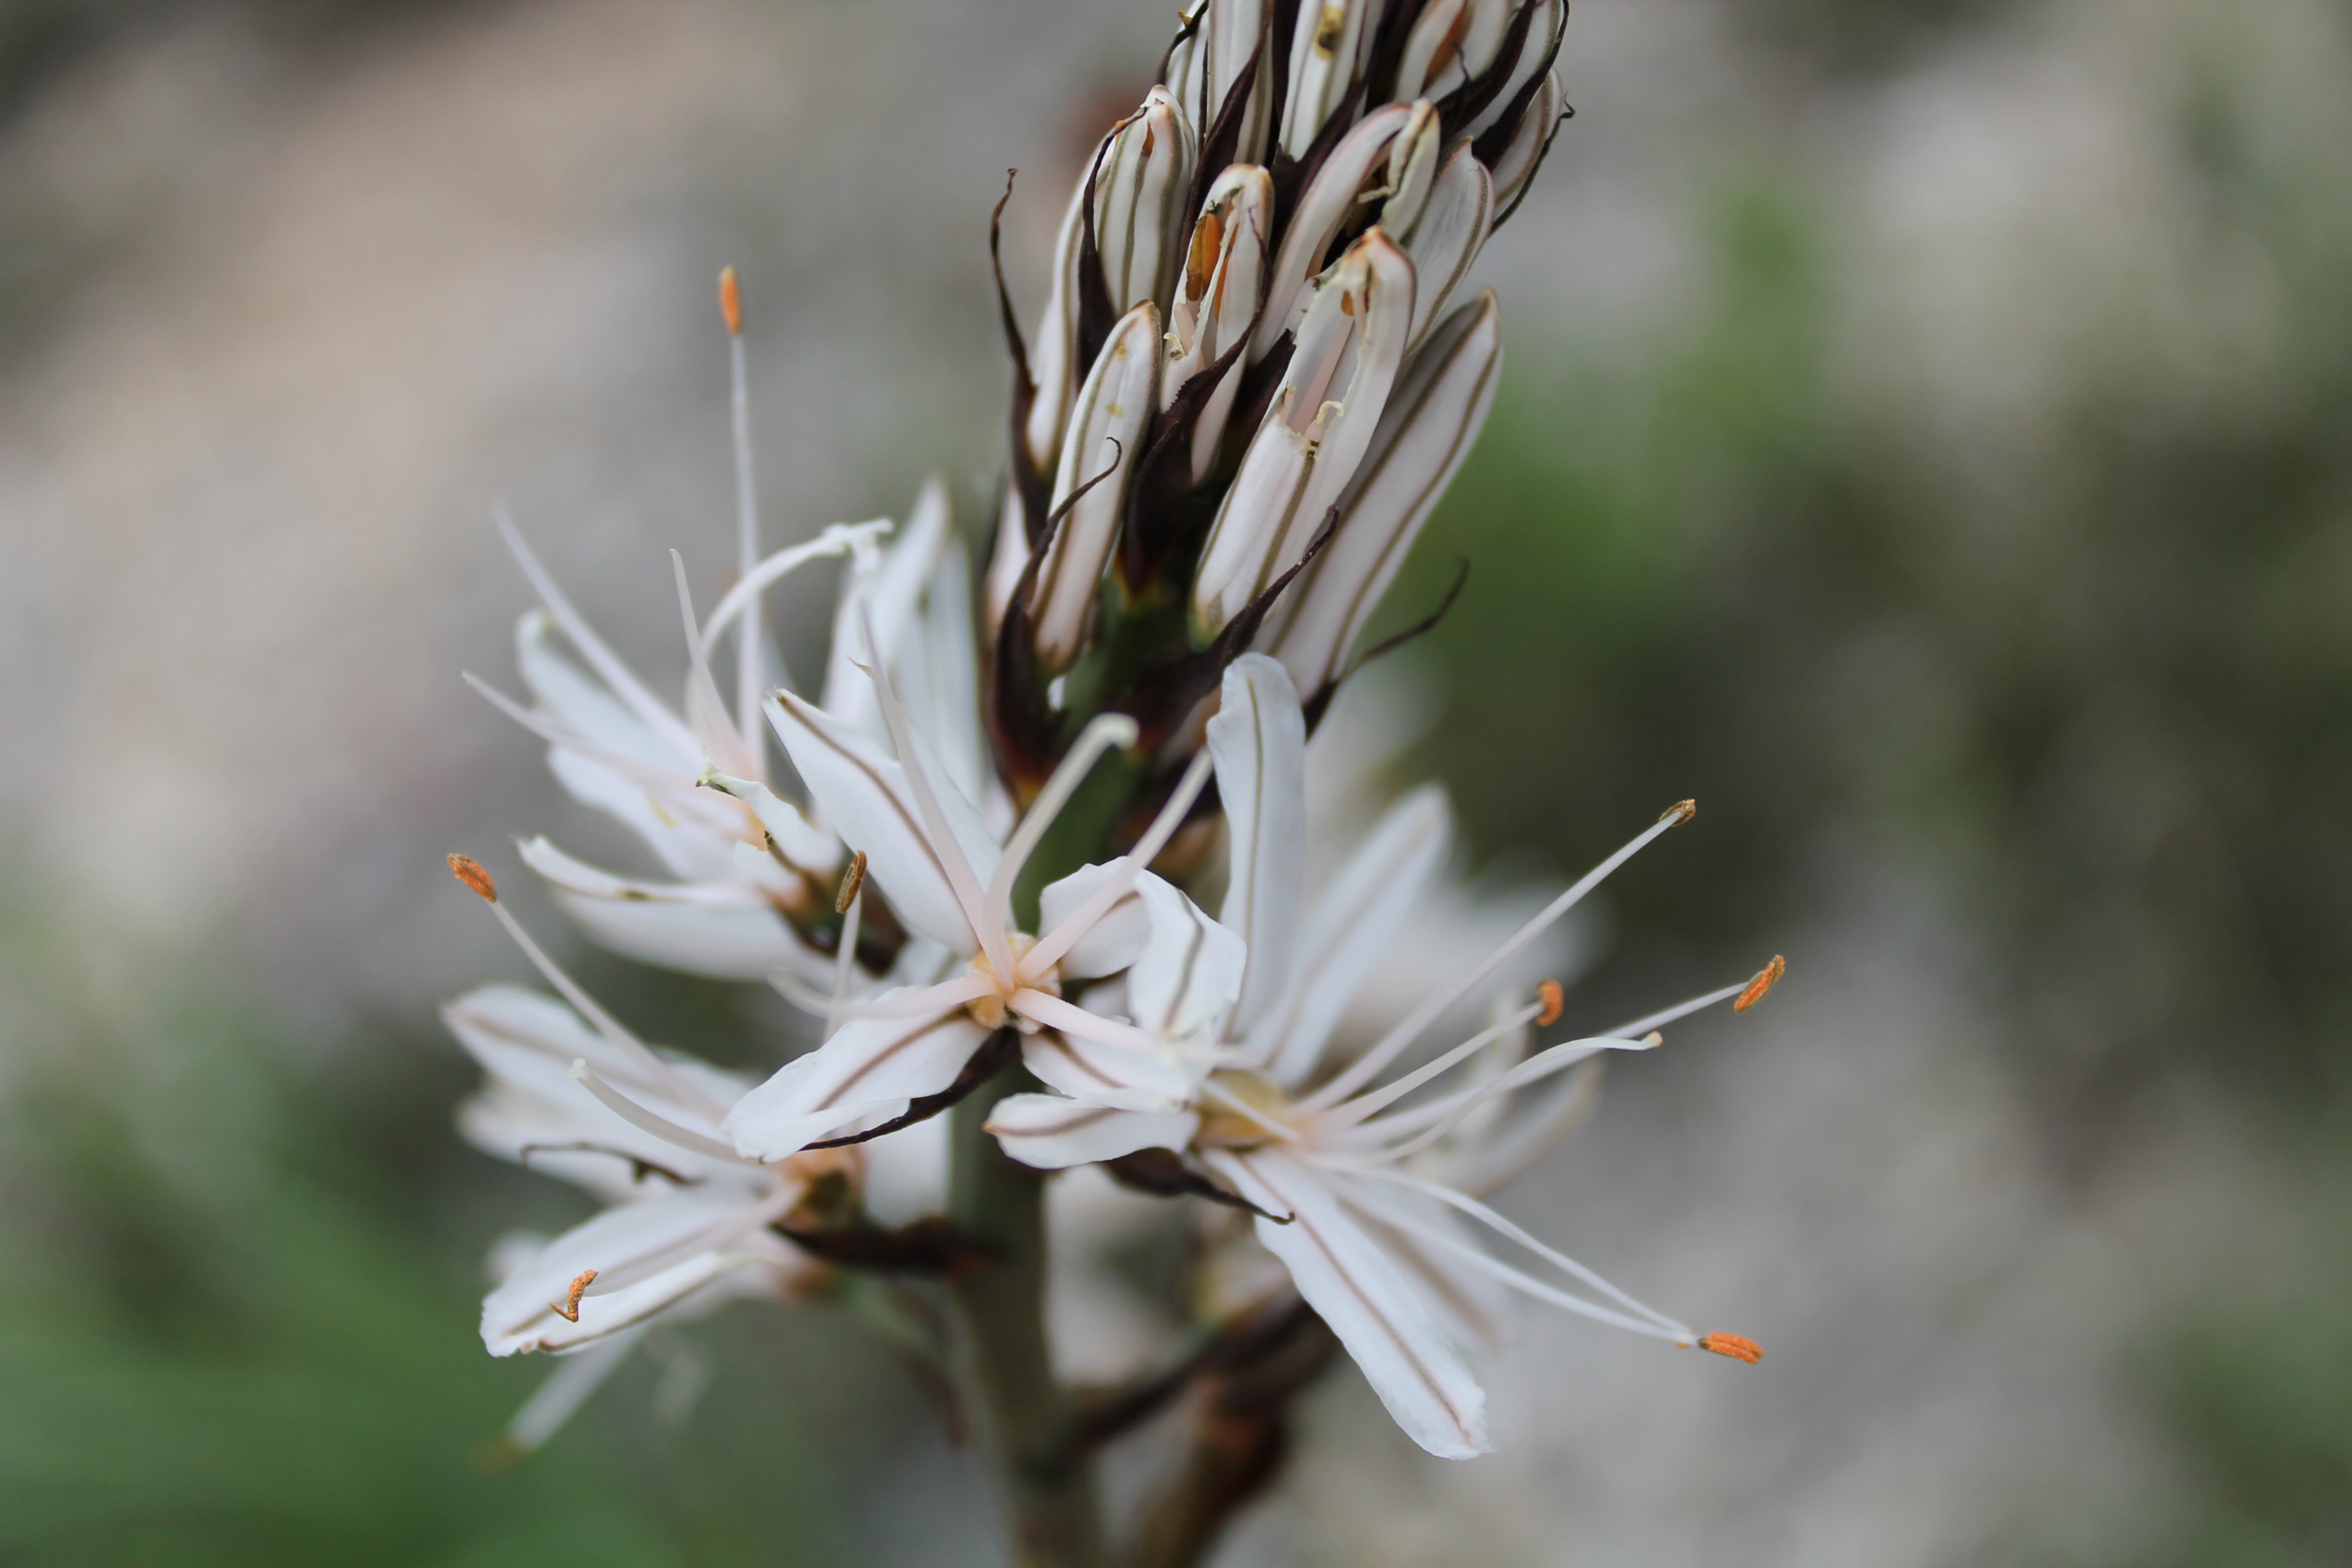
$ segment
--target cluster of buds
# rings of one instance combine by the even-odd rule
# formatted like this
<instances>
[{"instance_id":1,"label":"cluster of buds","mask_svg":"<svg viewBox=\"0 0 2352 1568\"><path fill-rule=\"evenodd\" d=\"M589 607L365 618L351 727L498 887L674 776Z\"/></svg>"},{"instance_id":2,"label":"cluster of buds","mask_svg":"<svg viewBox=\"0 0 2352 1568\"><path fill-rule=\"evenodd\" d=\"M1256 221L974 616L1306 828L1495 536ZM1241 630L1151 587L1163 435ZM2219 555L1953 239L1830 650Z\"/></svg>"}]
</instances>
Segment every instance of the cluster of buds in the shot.
<instances>
[{"instance_id":1,"label":"cluster of buds","mask_svg":"<svg viewBox=\"0 0 2352 1568\"><path fill-rule=\"evenodd\" d=\"M1196 1L1144 102L1099 141L1061 224L1045 316L1028 342L1003 310L1014 363L1009 469L987 584L994 656L989 696L995 742L1018 790L1034 790L1089 713L1114 710L1136 719L1148 750L1178 742L1160 771L1172 779L1225 665L1253 648L1281 661L1314 715L1329 702L1367 622L1486 416L1500 357L1499 318L1491 292L1448 310L1487 237L1517 206L1568 110L1554 66L1567 16L1564 0Z\"/></svg>"},{"instance_id":2,"label":"cluster of buds","mask_svg":"<svg viewBox=\"0 0 2352 1568\"><path fill-rule=\"evenodd\" d=\"M532 706L484 691L544 741L565 789L634 829L667 878L603 871L536 839L521 854L593 938L654 963L770 985L822 1021L821 1041L756 1083L639 1041L532 942L477 862L451 858L562 1001L493 985L454 1003L446 1020L489 1075L463 1123L482 1148L574 1180L607 1206L523 1255L483 1310L488 1347L609 1357L652 1324L744 1293L805 1300L867 1272L993 1278L960 1309L977 1396L1014 1390L991 1416L1026 1542L1091 1528L1070 1468L1114 1428L1056 1403L1048 1369L983 1364L1042 1342L1042 1244L989 1205L1038 1201L1045 1173L1090 1165L1148 1193L1204 1200L1193 1289L1210 1365L1231 1371L1304 1335L1349 1352L1403 1429L1433 1454L1466 1458L1489 1446L1472 1355L1492 1347L1510 1300L1528 1298L1657 1339L1752 1362L1751 1341L1696 1331L1635 1300L1486 1205L1587 1112L1603 1055L1655 1048L1663 1027L1703 1008L1759 1001L1782 965L1618 1026L1542 1042L1567 1006L1562 986L1527 971L1558 956L1557 923L1619 865L1696 813L1683 801L1524 921L1464 918L1444 792L1429 785L1355 816L1310 805L1310 759L1367 755L1339 739L1363 628L1488 413L1500 354L1495 299L1454 300L1487 236L1517 205L1567 110L1556 72L1564 0L1197 0L1143 104L1101 139L1062 224L1049 301L1033 339L1003 310L1014 369L1008 468L979 608L944 485L928 486L905 523L836 524L800 545L763 554L752 480L740 292L721 278L735 374L738 576L706 617L673 565L688 664L682 704L665 703L604 645L510 527L509 538L541 599L517 635ZM787 574L824 560L846 564L824 679L794 691L764 630L762 594ZM934 1193L920 1137L954 1109L957 1175ZM553 1384L517 1438L541 1434L594 1383L589 1373ZM1165 1377L1115 1408L1148 1414Z\"/></svg>"}]
</instances>

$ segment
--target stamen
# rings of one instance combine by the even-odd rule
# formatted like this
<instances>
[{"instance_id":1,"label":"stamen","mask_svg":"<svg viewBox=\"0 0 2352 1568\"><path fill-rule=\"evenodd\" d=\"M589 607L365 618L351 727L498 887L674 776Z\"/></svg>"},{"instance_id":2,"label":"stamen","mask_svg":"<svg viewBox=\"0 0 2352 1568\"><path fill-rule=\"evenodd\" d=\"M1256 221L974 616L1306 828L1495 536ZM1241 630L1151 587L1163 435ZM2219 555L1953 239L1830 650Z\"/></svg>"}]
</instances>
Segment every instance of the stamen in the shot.
<instances>
[{"instance_id":1,"label":"stamen","mask_svg":"<svg viewBox=\"0 0 2352 1568\"><path fill-rule=\"evenodd\" d=\"M499 896L494 880L480 864L464 854L452 853L446 857L447 864L459 881L488 903L497 904Z\"/></svg>"},{"instance_id":2,"label":"stamen","mask_svg":"<svg viewBox=\"0 0 2352 1568\"><path fill-rule=\"evenodd\" d=\"M1733 1004L1734 1013L1743 1013L1765 997L1785 974L1787 967L1784 956L1777 955L1750 981Z\"/></svg>"},{"instance_id":3,"label":"stamen","mask_svg":"<svg viewBox=\"0 0 2352 1568\"><path fill-rule=\"evenodd\" d=\"M827 1010L824 1039L830 1039L845 1020L845 1011L853 980L862 911L862 888L866 856L861 851L853 858L850 874L844 879L843 898L837 904L845 917L837 941L834 992L831 1005Z\"/></svg>"},{"instance_id":4,"label":"stamen","mask_svg":"<svg viewBox=\"0 0 2352 1568\"><path fill-rule=\"evenodd\" d=\"M1109 876L1086 903L1042 938L1022 961L1021 975L1033 981L1051 968L1105 913L1131 889L1138 876L1146 869L1179 827L1207 781L1213 760L1205 746L1196 753L1165 805L1135 847L1115 864Z\"/></svg>"},{"instance_id":5,"label":"stamen","mask_svg":"<svg viewBox=\"0 0 2352 1568\"><path fill-rule=\"evenodd\" d=\"M749 581L760 563L758 509L750 431L747 354L743 339L740 291L732 266L722 269L719 285L720 304L730 335L732 431L738 509L738 581ZM762 664L766 646L758 588L746 594L737 635L736 726L741 743L754 763L747 776L765 778L766 738L760 722L759 704L764 684Z\"/></svg>"},{"instance_id":6,"label":"stamen","mask_svg":"<svg viewBox=\"0 0 2352 1568\"><path fill-rule=\"evenodd\" d=\"M701 637L681 554L672 549L673 574L689 654L687 717L705 754L725 764L725 771L757 780L764 776L763 762L752 754L734 730L713 678L707 646ZM747 630L753 612L748 606L744 617Z\"/></svg>"},{"instance_id":7,"label":"stamen","mask_svg":"<svg viewBox=\"0 0 2352 1568\"><path fill-rule=\"evenodd\" d=\"M652 694L585 621L530 549L505 509L499 506L493 513L504 540L556 625L610 689L647 725L688 752L700 751L699 742L679 718Z\"/></svg>"},{"instance_id":8,"label":"stamen","mask_svg":"<svg viewBox=\"0 0 2352 1568\"><path fill-rule=\"evenodd\" d=\"M815 561L851 554L875 538L888 534L896 525L887 517L856 523L831 523L815 539L772 552L731 584L703 625L703 637L706 644L715 643L755 595L803 566Z\"/></svg>"},{"instance_id":9,"label":"stamen","mask_svg":"<svg viewBox=\"0 0 2352 1568\"><path fill-rule=\"evenodd\" d=\"M492 902L490 910L550 984L609 1042L655 1081L666 1084L689 1103L698 1104L715 1118L724 1115L726 1108L673 1068L607 1012L544 952L502 903Z\"/></svg>"},{"instance_id":10,"label":"stamen","mask_svg":"<svg viewBox=\"0 0 2352 1568\"><path fill-rule=\"evenodd\" d=\"M545 716L524 707L471 671L461 672L461 679L505 715L553 746L576 753L653 791L674 787L677 779L677 770L664 770L601 748L573 731L548 720ZM701 755L701 743L681 727L680 750ZM674 716L669 722L677 728Z\"/></svg>"},{"instance_id":11,"label":"stamen","mask_svg":"<svg viewBox=\"0 0 2352 1568\"><path fill-rule=\"evenodd\" d=\"M1695 799L1685 799L1669 807L1658 819L1663 824L1671 818L1676 825L1691 820L1696 815L1696 808Z\"/></svg>"},{"instance_id":12,"label":"stamen","mask_svg":"<svg viewBox=\"0 0 2352 1568\"><path fill-rule=\"evenodd\" d=\"M1091 720L1055 770L1008 842L984 896L991 912L1002 910L1024 865L1055 819L1087 777L1096 761L1106 752L1134 746L1140 731L1135 721L1126 714L1104 713Z\"/></svg>"},{"instance_id":13,"label":"stamen","mask_svg":"<svg viewBox=\"0 0 2352 1568\"><path fill-rule=\"evenodd\" d=\"M1761 1362L1763 1352L1756 1342L1742 1336L1718 1332L1712 1332L1700 1336L1695 1342L1695 1348L1728 1357L1751 1365Z\"/></svg>"},{"instance_id":14,"label":"stamen","mask_svg":"<svg viewBox=\"0 0 2352 1568\"><path fill-rule=\"evenodd\" d=\"M1617 868L1666 831L1695 814L1695 806L1685 801L1617 851L1544 908L1458 982L1434 994L1339 1075L1300 1102L1308 1110L1326 1109L1358 1090L1391 1062L1436 1019L1593 889Z\"/></svg>"},{"instance_id":15,"label":"stamen","mask_svg":"<svg viewBox=\"0 0 2352 1568\"><path fill-rule=\"evenodd\" d=\"M565 1301L562 1303L550 1302L550 1309L570 1322L576 1324L579 1319L579 1305L585 1289L597 1278L598 1270L591 1268L583 1271L571 1281Z\"/></svg>"},{"instance_id":16,"label":"stamen","mask_svg":"<svg viewBox=\"0 0 2352 1568\"><path fill-rule=\"evenodd\" d=\"M1486 1101L1558 1073L1608 1050L1646 1050L1664 1042L1655 1033L1638 1041L1604 1037L1562 1042L1528 1058L1498 1078L1452 1097L1362 1124L1353 1131L1374 1138L1397 1136L1428 1122L1427 1129L1406 1142L1382 1152L1378 1158L1384 1162L1402 1161L1438 1142Z\"/></svg>"},{"instance_id":17,"label":"stamen","mask_svg":"<svg viewBox=\"0 0 2352 1568\"><path fill-rule=\"evenodd\" d=\"M719 280L719 299L723 320L730 335L740 336L742 331L742 319L740 287L736 271L731 266L723 267Z\"/></svg>"},{"instance_id":18,"label":"stamen","mask_svg":"<svg viewBox=\"0 0 2352 1568\"><path fill-rule=\"evenodd\" d=\"M875 683L886 726L934 854L971 930L976 944L988 955L992 969L1000 975L1011 977L1016 971L1004 922L991 905L960 842L956 839L932 790L913 737L910 719L889 679L870 616L861 616L860 622L872 667L860 666Z\"/></svg>"},{"instance_id":19,"label":"stamen","mask_svg":"<svg viewBox=\"0 0 2352 1568\"><path fill-rule=\"evenodd\" d=\"M843 878L835 904L835 914L846 916L861 892L868 863L867 852L860 850L855 852Z\"/></svg>"},{"instance_id":20,"label":"stamen","mask_svg":"<svg viewBox=\"0 0 2352 1568\"><path fill-rule=\"evenodd\" d=\"M1557 980L1547 979L1540 982L1538 988L1540 1008L1533 1021L1539 1027L1548 1027L1558 1020L1564 1008L1564 989Z\"/></svg>"},{"instance_id":21,"label":"stamen","mask_svg":"<svg viewBox=\"0 0 2352 1568\"><path fill-rule=\"evenodd\" d=\"M1496 1040L1525 1026L1537 1014L1538 1006L1530 1005L1518 1010L1418 1068L1382 1088L1361 1095L1326 1113L1326 1125L1333 1129L1359 1122L1444 1074Z\"/></svg>"},{"instance_id":22,"label":"stamen","mask_svg":"<svg viewBox=\"0 0 2352 1568\"><path fill-rule=\"evenodd\" d=\"M571 1068L572 1077L606 1107L640 1130L689 1152L739 1164L756 1164L760 1162L746 1159L732 1145L682 1126L635 1102L604 1081L583 1058L575 1058Z\"/></svg>"}]
</instances>

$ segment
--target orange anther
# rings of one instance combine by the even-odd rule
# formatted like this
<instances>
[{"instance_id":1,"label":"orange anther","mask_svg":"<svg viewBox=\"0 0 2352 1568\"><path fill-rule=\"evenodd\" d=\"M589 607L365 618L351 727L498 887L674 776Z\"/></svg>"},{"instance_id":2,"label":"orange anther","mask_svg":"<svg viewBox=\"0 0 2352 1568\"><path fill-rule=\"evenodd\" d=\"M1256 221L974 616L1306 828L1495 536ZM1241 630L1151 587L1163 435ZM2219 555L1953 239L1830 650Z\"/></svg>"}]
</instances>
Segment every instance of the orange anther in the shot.
<instances>
[{"instance_id":1,"label":"orange anther","mask_svg":"<svg viewBox=\"0 0 2352 1568\"><path fill-rule=\"evenodd\" d=\"M551 1309L567 1321L576 1324L579 1319L579 1305L584 1291L597 1276L598 1271L592 1268L584 1270L573 1279L569 1287L565 1303L549 1303Z\"/></svg>"},{"instance_id":2,"label":"orange anther","mask_svg":"<svg viewBox=\"0 0 2352 1568\"><path fill-rule=\"evenodd\" d=\"M860 849L855 853L844 875L835 900L835 913L845 915L861 892L867 868L867 854Z\"/></svg>"},{"instance_id":3,"label":"orange anther","mask_svg":"<svg viewBox=\"0 0 2352 1568\"><path fill-rule=\"evenodd\" d=\"M1748 1364L1758 1364L1762 1357L1762 1348L1753 1341L1742 1336L1717 1332L1703 1335L1696 1341L1696 1348L1738 1360Z\"/></svg>"},{"instance_id":4,"label":"orange anther","mask_svg":"<svg viewBox=\"0 0 2352 1568\"><path fill-rule=\"evenodd\" d=\"M735 269L730 266L722 268L719 282L719 300L726 326L731 335L740 335L742 329L742 313L740 287Z\"/></svg>"},{"instance_id":5,"label":"orange anther","mask_svg":"<svg viewBox=\"0 0 2352 1568\"><path fill-rule=\"evenodd\" d=\"M1786 973L1787 965L1784 956L1776 955L1751 981L1734 1003L1734 1012L1744 1012L1765 997Z\"/></svg>"},{"instance_id":6,"label":"orange anther","mask_svg":"<svg viewBox=\"0 0 2352 1568\"><path fill-rule=\"evenodd\" d=\"M1539 1026L1548 1026L1557 1021L1564 1009L1564 989L1557 980L1546 979L1539 983L1538 989L1540 1009L1534 1021Z\"/></svg>"},{"instance_id":7,"label":"orange anther","mask_svg":"<svg viewBox=\"0 0 2352 1568\"><path fill-rule=\"evenodd\" d=\"M495 881L482 866L467 855L452 853L446 858L450 868L458 880L488 902L495 903L499 900Z\"/></svg>"},{"instance_id":8,"label":"orange anther","mask_svg":"<svg viewBox=\"0 0 2352 1568\"><path fill-rule=\"evenodd\" d=\"M1661 815L1658 820L1663 823L1671 818L1678 824L1691 820L1696 815L1696 808L1695 799L1686 799L1676 803Z\"/></svg>"}]
</instances>

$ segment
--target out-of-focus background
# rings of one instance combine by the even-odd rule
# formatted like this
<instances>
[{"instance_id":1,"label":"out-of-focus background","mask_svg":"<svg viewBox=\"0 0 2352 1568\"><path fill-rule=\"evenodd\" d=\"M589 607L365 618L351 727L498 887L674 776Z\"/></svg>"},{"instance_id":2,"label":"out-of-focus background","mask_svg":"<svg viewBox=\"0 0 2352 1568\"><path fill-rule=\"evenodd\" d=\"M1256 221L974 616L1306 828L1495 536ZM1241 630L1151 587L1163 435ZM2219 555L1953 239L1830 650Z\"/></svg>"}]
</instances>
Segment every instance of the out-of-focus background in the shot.
<instances>
[{"instance_id":1,"label":"out-of-focus background","mask_svg":"<svg viewBox=\"0 0 2352 1568\"><path fill-rule=\"evenodd\" d=\"M1344 1371L1313 1396L1295 1470L1233 1540L1225 1563L2322 1565L2352 1555L2352 10L2334 0L1593 0L1573 16L1563 70L1579 113L1483 268L1506 299L1508 389L1391 605L1407 620L1470 558L1471 585L1416 668L1446 706L1407 771L1444 776L1498 875L1576 870L1685 795L1701 816L1615 878L1579 1009L1596 1023L1789 954L1785 989L1615 1072L1601 1115L1507 1206L1672 1310L1767 1343L1755 1371L1538 1315L1492 1376L1500 1453L1460 1467L1421 1458ZM512 872L511 836L548 829L600 847L528 740L458 683L467 668L511 683L508 635L525 594L488 524L501 500L641 668L677 668L665 550L713 586L730 548L719 266L744 272L771 534L896 510L938 468L974 518L992 467L1004 379L985 272L986 214L1017 164L1006 254L1027 310L1074 163L1159 58L1168 7L1111 1L5 0L0 21L0 1560L28 1564L986 1563L970 1470L903 1370L834 1313L740 1307L677 1333L519 1467L483 1458L542 1369L484 1358L472 1331L484 1249L502 1230L567 1224L578 1200L465 1150L448 1119L472 1075L431 1014L436 998L522 968L439 864L456 847ZM572 945L594 988L651 1032L744 1063L772 1053L775 1016L756 995L655 976ZM551 939L559 921L517 875L516 901Z\"/></svg>"}]
</instances>

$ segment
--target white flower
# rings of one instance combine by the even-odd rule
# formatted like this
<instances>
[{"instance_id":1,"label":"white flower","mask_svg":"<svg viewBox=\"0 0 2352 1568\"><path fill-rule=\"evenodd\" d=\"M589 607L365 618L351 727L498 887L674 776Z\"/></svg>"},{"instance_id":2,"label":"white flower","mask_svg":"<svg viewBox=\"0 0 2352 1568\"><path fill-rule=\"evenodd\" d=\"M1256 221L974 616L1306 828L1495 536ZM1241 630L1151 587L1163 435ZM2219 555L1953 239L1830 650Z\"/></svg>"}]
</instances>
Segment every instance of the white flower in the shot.
<instances>
[{"instance_id":1,"label":"white flower","mask_svg":"<svg viewBox=\"0 0 2352 1568\"><path fill-rule=\"evenodd\" d=\"M830 526L814 540L755 562L705 622L697 624L678 574L690 668L682 713L659 700L593 631L504 518L505 536L543 602L518 623L518 661L537 703L529 711L477 679L489 700L550 742L550 766L570 795L631 827L676 880L619 876L576 859L541 837L523 845L523 859L552 886L558 903L598 942L644 960L723 978L756 979L781 969L810 980L828 973L834 959L806 933L824 925L844 857L837 837L775 791L755 700L750 715L730 714L710 668L710 648L730 631L740 637L761 592L801 566L824 559L852 557L837 626L874 629L885 657L904 673L929 729L963 779L977 779L982 766L963 560L951 534L944 487L925 488L901 536L886 550L876 545L888 521ZM863 644L837 644L826 693L878 731L878 716L856 714L863 678L843 679ZM557 650L559 631L583 663Z\"/></svg>"},{"instance_id":2,"label":"white flower","mask_svg":"<svg viewBox=\"0 0 2352 1568\"><path fill-rule=\"evenodd\" d=\"M1254 1232L1350 1352L1401 1426L1432 1454L1462 1458L1486 1450L1483 1394L1462 1356L1491 1341L1504 1289L1643 1333L1746 1357L1754 1347L1731 1336L1703 1336L1641 1304L1490 1209L1474 1194L1521 1170L1589 1101L1590 1081L1559 1076L1606 1050L1652 1048L1658 1026L1719 1001L1760 996L1779 970L1596 1037L1569 1040L1513 1063L1496 1053L1561 1010L1556 984L1430 1061L1382 1081L1429 1029L1633 854L1692 814L1683 804L1536 914L1486 957L1432 993L1360 1055L1336 1059L1330 1047L1339 1018L1442 870L1449 829L1442 794L1423 788L1393 805L1302 916L1300 895L1305 797L1303 717L1286 673L1261 655L1234 664L1208 735L1232 837L1233 864L1222 922L1249 940L1247 973L1223 1031L1229 1067L1203 1081L1190 1152L1263 1212ZM1027 1102L997 1119L1006 1152L1041 1167L1066 1163L1067 1138L1039 1140L1029 1130L1050 1124L1048 1106ZM1597 1301L1490 1256L1461 1229L1473 1219L1602 1299ZM1090 1138L1109 1144L1134 1111L1061 1100L1052 1110L1066 1121L1084 1115ZM1554 1079L1554 1092L1498 1123L1506 1100ZM1440 1093L1440 1079L1483 1065L1472 1081ZM1468 1150L1453 1136L1474 1125L1480 1137Z\"/></svg>"},{"instance_id":3,"label":"white flower","mask_svg":"<svg viewBox=\"0 0 2352 1568\"><path fill-rule=\"evenodd\" d=\"M1103 753L1133 743L1137 727L1122 715L1099 716L1082 732L1008 840L1001 843L916 731L885 672L874 671L875 689L897 755L887 754L836 717L781 691L769 703L769 718L812 795L845 841L859 850L899 919L964 962L963 973L929 985L897 987L864 1004L803 997L828 1013L835 1026L823 1047L788 1064L735 1107L724 1127L744 1154L775 1160L817 1142L865 1133L925 1109L916 1103L955 1092L982 1047L1000 1027L1012 1026L1029 1068L1052 1084L1105 1082L1136 1108L1186 1100L1211 1060L1187 1048L1182 1033L1209 1026L1240 978L1240 944L1146 868L1180 825L1207 777L1208 758L1197 757L1140 841L1119 860L1086 867L1043 889L1039 934L1016 930L1010 907L1015 880L1054 819ZM1063 984L1124 972L1139 1026L1078 1005L1062 996Z\"/></svg>"}]
</instances>

